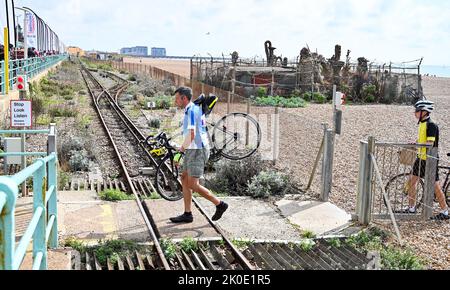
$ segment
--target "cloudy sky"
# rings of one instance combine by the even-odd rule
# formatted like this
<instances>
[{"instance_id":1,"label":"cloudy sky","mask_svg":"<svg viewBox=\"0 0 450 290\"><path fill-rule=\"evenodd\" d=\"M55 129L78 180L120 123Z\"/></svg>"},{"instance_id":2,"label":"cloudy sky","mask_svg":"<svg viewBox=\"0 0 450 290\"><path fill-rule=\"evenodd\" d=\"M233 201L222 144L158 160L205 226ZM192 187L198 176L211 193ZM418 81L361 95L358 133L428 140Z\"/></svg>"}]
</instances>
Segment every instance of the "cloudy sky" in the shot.
<instances>
[{"instance_id":1,"label":"cloudy sky","mask_svg":"<svg viewBox=\"0 0 450 290\"><path fill-rule=\"evenodd\" d=\"M316 49L322 54L328 57L333 56L335 43L343 46L343 56L349 48L354 59L361 56L380 62L399 62L425 57L425 64L450 65L450 1L444 0L363 0L319 0L313 1L295 0L166 0L162 1L126 0L16 0L16 6L28 6L38 13L61 37L67 45L75 45L87 49L118 51L121 47L138 45L162 47L166 47L169 55L189 55L200 54L206 57L208 52L216 56L227 55L236 49L242 57L264 56L264 42L270 38L277 49L275 54L295 58L301 49L308 44L311 49Z\"/></svg>"}]
</instances>

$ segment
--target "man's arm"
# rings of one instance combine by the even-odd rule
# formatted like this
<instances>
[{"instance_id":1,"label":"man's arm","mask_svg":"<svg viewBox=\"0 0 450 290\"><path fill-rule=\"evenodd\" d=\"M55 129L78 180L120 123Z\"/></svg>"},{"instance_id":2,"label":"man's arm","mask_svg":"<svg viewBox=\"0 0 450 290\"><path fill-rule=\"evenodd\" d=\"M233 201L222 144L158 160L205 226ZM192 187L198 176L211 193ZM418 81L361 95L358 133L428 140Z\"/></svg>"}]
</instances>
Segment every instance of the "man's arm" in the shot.
<instances>
[{"instance_id":1,"label":"man's arm","mask_svg":"<svg viewBox=\"0 0 450 290\"><path fill-rule=\"evenodd\" d=\"M182 152L184 153L190 146L195 138L195 129L190 129L189 132L191 133L187 135L189 136L186 136L185 140L180 150L180 152Z\"/></svg>"}]
</instances>

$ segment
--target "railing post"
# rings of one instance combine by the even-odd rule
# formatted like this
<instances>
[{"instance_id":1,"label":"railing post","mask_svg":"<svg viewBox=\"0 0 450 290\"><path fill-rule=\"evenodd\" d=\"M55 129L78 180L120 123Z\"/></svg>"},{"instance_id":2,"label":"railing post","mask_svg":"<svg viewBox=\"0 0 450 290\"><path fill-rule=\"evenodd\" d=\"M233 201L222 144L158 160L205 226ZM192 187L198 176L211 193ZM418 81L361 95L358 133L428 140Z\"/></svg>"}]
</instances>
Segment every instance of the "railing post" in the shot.
<instances>
[{"instance_id":1,"label":"railing post","mask_svg":"<svg viewBox=\"0 0 450 290\"><path fill-rule=\"evenodd\" d=\"M358 188L357 211L358 215L359 223L366 226L371 223L372 213L372 194L373 165L371 155L374 151L375 147L375 140L373 137L369 137L369 143L361 142L360 161L360 165L358 181Z\"/></svg>"},{"instance_id":2,"label":"railing post","mask_svg":"<svg viewBox=\"0 0 450 290\"><path fill-rule=\"evenodd\" d=\"M54 185L55 191L49 201L48 206L48 217L55 216L55 221L50 235L48 244L50 248L54 249L58 248L58 221L57 198L58 187L57 176L57 137L56 124L50 124L50 133L48 137L48 155L55 154L55 159L49 162L48 169L48 189L52 188Z\"/></svg>"},{"instance_id":3,"label":"railing post","mask_svg":"<svg viewBox=\"0 0 450 290\"><path fill-rule=\"evenodd\" d=\"M334 131L326 127L324 131L324 153L322 169L322 181L321 200L324 202L328 202L332 187L332 182L333 160L333 156L334 148L333 150L334 142Z\"/></svg>"},{"instance_id":4,"label":"railing post","mask_svg":"<svg viewBox=\"0 0 450 290\"><path fill-rule=\"evenodd\" d=\"M18 195L18 187L10 178L6 177L0 177L0 195L5 194L6 202L2 209L0 209L0 270L13 270L14 257L15 249L15 215L16 199Z\"/></svg>"},{"instance_id":5,"label":"railing post","mask_svg":"<svg viewBox=\"0 0 450 290\"><path fill-rule=\"evenodd\" d=\"M33 207L34 214L40 206L43 210L43 212L40 218L33 237L33 262L36 259L38 254L42 253L43 255L40 267L40 270L47 270L47 255L46 234L47 216L47 212L45 204L46 196L46 187L44 187L44 179L46 176L46 164L42 159L37 161L41 163L40 169L34 174L33 179L33 194L34 198Z\"/></svg>"},{"instance_id":6,"label":"railing post","mask_svg":"<svg viewBox=\"0 0 450 290\"><path fill-rule=\"evenodd\" d=\"M433 213L433 204L435 195L436 173L438 152L437 148L433 147L428 150L427 157L425 173L424 197L424 204L423 219L426 221L432 217Z\"/></svg>"}]
</instances>

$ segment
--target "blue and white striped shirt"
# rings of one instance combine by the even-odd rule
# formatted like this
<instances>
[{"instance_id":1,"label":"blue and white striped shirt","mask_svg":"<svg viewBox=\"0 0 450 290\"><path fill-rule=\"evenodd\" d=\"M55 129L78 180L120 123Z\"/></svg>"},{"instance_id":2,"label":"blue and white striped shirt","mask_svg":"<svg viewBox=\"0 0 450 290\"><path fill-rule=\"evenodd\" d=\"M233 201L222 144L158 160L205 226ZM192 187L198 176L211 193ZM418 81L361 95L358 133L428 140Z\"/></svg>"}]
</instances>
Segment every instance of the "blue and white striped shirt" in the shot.
<instances>
[{"instance_id":1,"label":"blue and white striped shirt","mask_svg":"<svg viewBox=\"0 0 450 290\"><path fill-rule=\"evenodd\" d=\"M200 106L198 106L191 102L185 109L185 114L183 124L183 137L185 138L190 137L190 130L194 130L195 138L188 149L188 150L205 149L210 149L209 139L208 139L206 119L205 115L204 115Z\"/></svg>"}]
</instances>

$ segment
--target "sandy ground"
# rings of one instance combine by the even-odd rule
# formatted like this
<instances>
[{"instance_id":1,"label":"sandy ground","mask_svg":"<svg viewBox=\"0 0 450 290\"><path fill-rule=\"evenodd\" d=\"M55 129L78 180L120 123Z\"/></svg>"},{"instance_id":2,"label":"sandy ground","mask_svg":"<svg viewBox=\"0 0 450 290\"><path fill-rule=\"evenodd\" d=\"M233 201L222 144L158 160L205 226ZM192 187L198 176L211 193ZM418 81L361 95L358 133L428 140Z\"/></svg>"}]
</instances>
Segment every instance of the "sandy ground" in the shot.
<instances>
[{"instance_id":1,"label":"sandy ground","mask_svg":"<svg viewBox=\"0 0 450 290\"><path fill-rule=\"evenodd\" d=\"M190 60L161 59L143 58L137 58L125 57L123 62L130 63L141 63L150 65L182 76L190 79Z\"/></svg>"}]
</instances>

